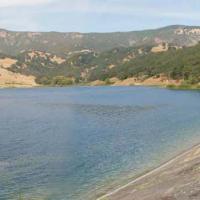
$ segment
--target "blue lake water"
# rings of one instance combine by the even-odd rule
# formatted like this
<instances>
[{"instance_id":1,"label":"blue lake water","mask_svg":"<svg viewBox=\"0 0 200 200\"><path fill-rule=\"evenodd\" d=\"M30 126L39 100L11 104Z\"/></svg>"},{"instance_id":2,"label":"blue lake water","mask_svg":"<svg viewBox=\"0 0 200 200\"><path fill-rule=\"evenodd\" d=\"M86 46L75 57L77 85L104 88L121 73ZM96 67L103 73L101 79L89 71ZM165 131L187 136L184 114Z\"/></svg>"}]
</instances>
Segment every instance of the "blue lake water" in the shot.
<instances>
[{"instance_id":1,"label":"blue lake water","mask_svg":"<svg viewBox=\"0 0 200 200\"><path fill-rule=\"evenodd\" d=\"M200 91L177 91L157 88L143 87L73 87L69 88L49 88L27 89L0 89L0 200L17 200L20 193L27 200L85 200L94 199L98 196L128 181L135 176L159 165L170 158L200 141Z\"/></svg>"}]
</instances>

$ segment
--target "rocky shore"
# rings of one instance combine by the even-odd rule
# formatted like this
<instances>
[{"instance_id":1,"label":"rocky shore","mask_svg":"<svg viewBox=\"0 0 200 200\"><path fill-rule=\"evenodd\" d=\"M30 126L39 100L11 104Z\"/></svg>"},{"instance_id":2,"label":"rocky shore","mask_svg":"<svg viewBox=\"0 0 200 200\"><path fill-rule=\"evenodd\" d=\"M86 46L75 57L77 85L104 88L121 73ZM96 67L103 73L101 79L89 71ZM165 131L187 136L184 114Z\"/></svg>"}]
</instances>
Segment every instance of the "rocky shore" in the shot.
<instances>
[{"instance_id":1,"label":"rocky shore","mask_svg":"<svg viewBox=\"0 0 200 200\"><path fill-rule=\"evenodd\" d=\"M178 156L152 171L140 177L126 185L110 193L98 198L98 200L199 200L200 198L200 145L196 145L191 149Z\"/></svg>"}]
</instances>

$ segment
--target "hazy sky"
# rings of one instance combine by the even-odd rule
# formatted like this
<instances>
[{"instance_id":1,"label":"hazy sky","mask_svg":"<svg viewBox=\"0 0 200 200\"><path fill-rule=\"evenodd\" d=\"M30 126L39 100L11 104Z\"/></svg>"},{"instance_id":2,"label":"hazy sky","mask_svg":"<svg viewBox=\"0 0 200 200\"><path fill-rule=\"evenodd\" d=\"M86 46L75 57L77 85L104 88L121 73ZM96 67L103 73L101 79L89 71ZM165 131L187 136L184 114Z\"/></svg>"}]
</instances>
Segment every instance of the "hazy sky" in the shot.
<instances>
[{"instance_id":1,"label":"hazy sky","mask_svg":"<svg viewBox=\"0 0 200 200\"><path fill-rule=\"evenodd\" d=\"M200 25L200 0L0 0L0 27L12 30L45 31L64 31L69 32L73 31L84 32L102 32L121 31L136 30L160 27L167 25L175 24L196 25Z\"/></svg>"}]
</instances>

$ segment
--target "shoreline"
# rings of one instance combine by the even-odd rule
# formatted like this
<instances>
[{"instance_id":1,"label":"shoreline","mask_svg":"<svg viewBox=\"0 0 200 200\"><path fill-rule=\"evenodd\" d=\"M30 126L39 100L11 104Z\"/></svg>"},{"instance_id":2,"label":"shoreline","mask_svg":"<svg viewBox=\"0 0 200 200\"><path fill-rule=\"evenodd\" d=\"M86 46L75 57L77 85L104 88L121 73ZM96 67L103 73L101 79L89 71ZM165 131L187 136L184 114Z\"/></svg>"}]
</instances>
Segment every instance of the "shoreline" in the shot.
<instances>
[{"instance_id":1,"label":"shoreline","mask_svg":"<svg viewBox=\"0 0 200 200\"><path fill-rule=\"evenodd\" d=\"M118 198L119 195L120 197L122 192L124 194L121 196L124 196L126 192L128 196L129 195L131 191L134 187L134 186L138 184L140 185L145 184L142 182L149 178L154 178L151 176L155 176L160 173L164 171L165 174L167 169L167 168L171 166L171 164L173 168L176 168L177 166L177 162L181 160L187 160L189 155L190 158L190 154L192 154L197 150L198 154L199 152L198 158L200 162L200 143L199 143L195 145L194 145L190 148L183 151L169 160L165 162L157 167L141 175L138 175L138 177L126 184L112 191L111 191L104 195L97 198L95 199L98 200L115 200L115 198L119 199ZM128 198L124 198L124 199L129 200ZM124 200L120 198L119 198L120 200ZM131 189L129 188L130 186L131 188ZM130 200L132 200L131 198ZM191 160L192 162L192 159ZM200 169L200 166L199 167ZM142 197L141 198L142 200ZM135 197L134 199L135 200ZM137 200L137 197L136 199Z\"/></svg>"},{"instance_id":2,"label":"shoreline","mask_svg":"<svg viewBox=\"0 0 200 200\"><path fill-rule=\"evenodd\" d=\"M171 85L167 85L159 84L161 85L155 84L156 85L150 84L137 84L129 85L117 84L119 85L114 84L110 84L94 85L90 84L92 83L89 83L85 84L81 84L63 85L64 86L56 85L0 85L0 89L27 89L42 88L60 88L77 87L82 87L80 86L87 87L147 87L162 88L172 90L191 90L189 91L196 90L200 90L200 86L190 85L185 86L179 85L181 86Z\"/></svg>"}]
</instances>

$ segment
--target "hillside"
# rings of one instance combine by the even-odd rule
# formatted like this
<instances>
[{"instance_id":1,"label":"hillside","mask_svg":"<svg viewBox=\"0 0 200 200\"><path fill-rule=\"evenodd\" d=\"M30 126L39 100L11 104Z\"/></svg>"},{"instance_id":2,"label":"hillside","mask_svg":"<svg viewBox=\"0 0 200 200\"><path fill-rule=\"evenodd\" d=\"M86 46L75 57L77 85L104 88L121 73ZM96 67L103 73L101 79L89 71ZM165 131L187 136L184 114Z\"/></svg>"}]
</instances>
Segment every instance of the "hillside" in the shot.
<instances>
[{"instance_id":1,"label":"hillside","mask_svg":"<svg viewBox=\"0 0 200 200\"><path fill-rule=\"evenodd\" d=\"M171 43L177 46L189 46L197 44L200 39L200 27L194 27L178 25L174 25L176 26L171 26L153 30L138 31L126 32L104 33L69 33L47 32L17 32L9 31L2 29L0 31L0 52L10 55L17 55L23 51L28 51L32 50L37 51L43 51L54 54L61 55L65 55L70 52L86 50L91 50L97 52L101 52L105 51L110 50L117 47L134 47L146 45L156 45L164 42L167 43Z\"/></svg>"},{"instance_id":2,"label":"hillside","mask_svg":"<svg viewBox=\"0 0 200 200\"><path fill-rule=\"evenodd\" d=\"M18 61L18 60L12 57L9 57L4 55L0 55L0 88L3 87L30 87L37 86L35 79L35 77L30 75L24 75L17 72L16 73L11 71L11 67L15 65Z\"/></svg>"},{"instance_id":3,"label":"hillside","mask_svg":"<svg viewBox=\"0 0 200 200\"><path fill-rule=\"evenodd\" d=\"M197 46L178 49L174 48L170 48L168 51L156 53L150 52L148 54L137 57L134 59L132 59L125 63L117 65L117 66L111 69L106 68L100 72L104 72L105 78L116 77L122 80L131 77L136 77L146 79L151 77L160 76L168 77L170 79L178 80L182 80L186 81L191 84L196 84L200 82L200 44L196 45ZM97 79L102 79L100 73L94 70L94 74L98 75Z\"/></svg>"},{"instance_id":4,"label":"hillside","mask_svg":"<svg viewBox=\"0 0 200 200\"><path fill-rule=\"evenodd\" d=\"M15 62L9 67L5 68L15 73L20 73L24 75L36 77L36 82L43 84L62 85L76 83L86 83L98 80L102 81L115 82L129 78L133 78L137 79L136 83L142 80L144 81L150 78L155 77L160 78L161 76L163 80L184 80L191 84L195 84L199 83L200 67L200 44L193 47L177 48L168 44L163 44L163 45L159 52L154 52L156 47L150 46L134 48L116 48L112 50L100 53L90 52L86 52L71 54L67 56L60 57L50 53L35 51L24 52L15 57L7 57L3 60ZM146 82L148 86L151 82ZM134 84L133 80L130 84Z\"/></svg>"},{"instance_id":5,"label":"hillside","mask_svg":"<svg viewBox=\"0 0 200 200\"><path fill-rule=\"evenodd\" d=\"M14 83L20 84L34 85L38 84L47 85L68 85L77 83L82 84L86 84L90 83L93 85L105 84L124 85L142 84L149 85L168 85L193 84L197 85L200 81L200 44L198 44L200 37L200 28L196 27L176 26L161 28L162 29L124 33L108 33L103 34L99 33L83 34L82 37L72 37L73 33L38 33L20 33L0 31L0 48L2 52L0 55L0 68L1 72L0 81L1 85L6 85ZM135 38L136 43L130 43L130 38ZM18 77L20 74L21 78L13 79L10 77ZM93 40L94 35L99 40ZM19 80L23 80L21 84Z\"/></svg>"}]
</instances>

